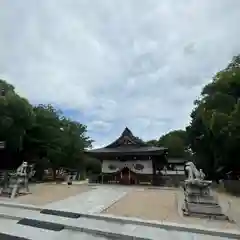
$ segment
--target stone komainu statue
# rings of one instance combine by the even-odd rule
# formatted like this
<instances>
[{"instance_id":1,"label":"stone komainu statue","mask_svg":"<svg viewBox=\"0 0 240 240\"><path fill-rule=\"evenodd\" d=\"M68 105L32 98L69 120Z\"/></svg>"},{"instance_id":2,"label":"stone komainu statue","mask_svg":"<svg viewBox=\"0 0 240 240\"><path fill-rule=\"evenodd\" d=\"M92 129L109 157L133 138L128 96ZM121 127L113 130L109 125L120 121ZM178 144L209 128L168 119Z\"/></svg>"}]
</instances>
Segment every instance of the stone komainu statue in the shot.
<instances>
[{"instance_id":1,"label":"stone komainu statue","mask_svg":"<svg viewBox=\"0 0 240 240\"><path fill-rule=\"evenodd\" d=\"M27 162L23 162L17 169L16 174L18 176L27 176L27 171L28 163Z\"/></svg>"},{"instance_id":2,"label":"stone komainu statue","mask_svg":"<svg viewBox=\"0 0 240 240\"><path fill-rule=\"evenodd\" d=\"M202 170L201 168L200 171L198 170L197 169L193 162L187 162L185 165L185 171L187 174L188 181L189 180L193 180L195 179L200 180L204 180L205 176L205 175Z\"/></svg>"}]
</instances>

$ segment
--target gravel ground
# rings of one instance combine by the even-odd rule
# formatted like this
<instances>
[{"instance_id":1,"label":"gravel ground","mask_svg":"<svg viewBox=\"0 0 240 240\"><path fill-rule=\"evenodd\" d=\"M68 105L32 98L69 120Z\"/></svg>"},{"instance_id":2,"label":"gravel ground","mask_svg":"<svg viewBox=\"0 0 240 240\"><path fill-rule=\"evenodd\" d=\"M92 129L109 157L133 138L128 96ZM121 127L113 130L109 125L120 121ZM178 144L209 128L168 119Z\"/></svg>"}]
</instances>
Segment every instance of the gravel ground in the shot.
<instances>
[{"instance_id":1,"label":"gravel ground","mask_svg":"<svg viewBox=\"0 0 240 240\"><path fill-rule=\"evenodd\" d=\"M177 207L176 197L176 193L178 190L173 191L171 190L147 189L136 189L128 194L119 201L104 211L104 213L107 213L115 215L130 217L136 217L144 219L164 220L171 221L179 219Z\"/></svg>"},{"instance_id":2,"label":"gravel ground","mask_svg":"<svg viewBox=\"0 0 240 240\"><path fill-rule=\"evenodd\" d=\"M131 192L121 199L119 201L102 212L103 213L120 216L131 217L137 217L143 219L163 221L168 222L172 222L186 224L200 225L205 227L223 229L235 229L240 230L240 224L237 223L232 223L228 221L221 221L207 219L203 219L191 217L183 217L181 209L183 198L183 193L181 189L168 190L154 189L136 189ZM234 198L231 211L236 213L235 209L240 206L240 198ZM226 205L227 203L226 201L233 198L230 196L223 195L219 194L219 200ZM238 210L239 214L235 219L239 219L239 223L240 223L240 210Z\"/></svg>"},{"instance_id":3,"label":"gravel ground","mask_svg":"<svg viewBox=\"0 0 240 240\"><path fill-rule=\"evenodd\" d=\"M93 188L87 185L72 185L70 186L61 184L49 183L43 183L41 184L37 184L31 185L29 186L31 194L26 195L17 197L14 201L20 203L24 204L39 205L44 205L53 202L57 201L85 192L89 191Z\"/></svg>"}]
</instances>

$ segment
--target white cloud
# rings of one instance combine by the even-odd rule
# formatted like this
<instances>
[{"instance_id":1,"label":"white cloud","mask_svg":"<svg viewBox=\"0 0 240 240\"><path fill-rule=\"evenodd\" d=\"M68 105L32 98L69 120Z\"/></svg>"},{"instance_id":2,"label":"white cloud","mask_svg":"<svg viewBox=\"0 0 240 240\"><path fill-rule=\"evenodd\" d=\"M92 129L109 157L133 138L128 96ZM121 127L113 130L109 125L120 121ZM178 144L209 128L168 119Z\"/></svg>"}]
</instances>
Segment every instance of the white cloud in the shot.
<instances>
[{"instance_id":1,"label":"white cloud","mask_svg":"<svg viewBox=\"0 0 240 240\"><path fill-rule=\"evenodd\" d=\"M33 102L54 103L64 109L71 109L77 112L84 112L85 119L97 144L107 143L120 134L123 127L128 126L138 135L144 139L156 137L169 130L183 127L187 124L193 101L199 94L202 86L211 79L215 72L223 68L232 57L240 52L240 29L238 25L240 18L240 0L234 0L178 0L148 0L130 0L126 1L96 0L51 0L26 0L19 2L10 0L1 2L0 15L0 27L1 31L0 50L1 54L0 65L0 78L4 78L16 86L17 90Z\"/></svg>"},{"instance_id":2,"label":"white cloud","mask_svg":"<svg viewBox=\"0 0 240 240\"><path fill-rule=\"evenodd\" d=\"M99 120L95 120L93 121L88 123L88 130L93 131L105 132L111 129L111 124L104 121Z\"/></svg>"}]
</instances>

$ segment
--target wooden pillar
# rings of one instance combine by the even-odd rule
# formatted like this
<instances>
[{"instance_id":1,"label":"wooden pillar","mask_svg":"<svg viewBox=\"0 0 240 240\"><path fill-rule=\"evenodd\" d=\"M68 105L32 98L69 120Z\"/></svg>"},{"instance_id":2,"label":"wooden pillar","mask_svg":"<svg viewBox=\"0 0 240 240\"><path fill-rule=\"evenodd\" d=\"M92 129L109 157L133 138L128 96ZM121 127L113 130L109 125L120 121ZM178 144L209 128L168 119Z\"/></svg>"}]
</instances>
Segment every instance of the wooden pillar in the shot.
<instances>
[{"instance_id":1,"label":"wooden pillar","mask_svg":"<svg viewBox=\"0 0 240 240\"><path fill-rule=\"evenodd\" d=\"M101 158L99 158L101 163L101 182L99 183L103 184L103 176L104 178L103 171L103 166L102 168L103 163L103 159Z\"/></svg>"},{"instance_id":2,"label":"wooden pillar","mask_svg":"<svg viewBox=\"0 0 240 240\"><path fill-rule=\"evenodd\" d=\"M155 177L156 179L156 169L155 158L152 156L153 157L149 156L149 159L151 159L152 165L152 176L151 183L153 186L156 180Z\"/></svg>"},{"instance_id":3,"label":"wooden pillar","mask_svg":"<svg viewBox=\"0 0 240 240\"><path fill-rule=\"evenodd\" d=\"M131 175L129 167L128 170L129 170L128 174L129 172L128 177L129 183L130 185Z\"/></svg>"}]
</instances>

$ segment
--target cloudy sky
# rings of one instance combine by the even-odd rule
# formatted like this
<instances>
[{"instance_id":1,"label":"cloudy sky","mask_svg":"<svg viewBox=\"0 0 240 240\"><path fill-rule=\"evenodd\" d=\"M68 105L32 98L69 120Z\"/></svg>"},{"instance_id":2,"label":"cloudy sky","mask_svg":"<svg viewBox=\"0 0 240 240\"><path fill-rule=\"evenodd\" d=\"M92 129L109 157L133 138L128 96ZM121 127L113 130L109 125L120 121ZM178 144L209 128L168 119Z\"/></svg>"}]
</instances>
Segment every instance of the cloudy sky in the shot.
<instances>
[{"instance_id":1,"label":"cloudy sky","mask_svg":"<svg viewBox=\"0 0 240 240\"><path fill-rule=\"evenodd\" d=\"M126 125L138 136L145 140L155 138L173 129L183 128L187 125L194 100L199 94L203 85L210 81L212 76L229 62L234 55L240 53L240 0L40 0L0 0L0 77L15 85L17 91L33 103L51 103L63 110L65 114L87 125L91 137L96 141L94 146L100 146L110 142L119 135Z\"/></svg>"}]
</instances>

